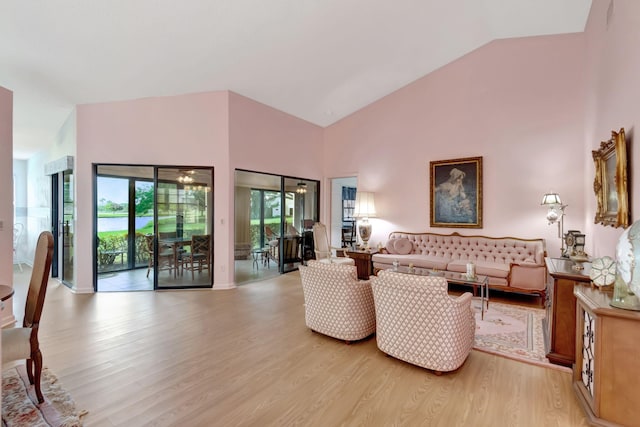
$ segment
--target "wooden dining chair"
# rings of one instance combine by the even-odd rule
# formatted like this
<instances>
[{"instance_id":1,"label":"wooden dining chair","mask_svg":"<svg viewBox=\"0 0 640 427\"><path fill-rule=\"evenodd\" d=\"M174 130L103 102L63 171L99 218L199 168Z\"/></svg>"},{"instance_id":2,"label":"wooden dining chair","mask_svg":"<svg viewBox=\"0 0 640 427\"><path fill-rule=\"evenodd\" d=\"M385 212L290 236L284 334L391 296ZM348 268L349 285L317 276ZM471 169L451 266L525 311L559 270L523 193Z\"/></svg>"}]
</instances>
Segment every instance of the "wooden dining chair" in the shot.
<instances>
[{"instance_id":1,"label":"wooden dining chair","mask_svg":"<svg viewBox=\"0 0 640 427\"><path fill-rule=\"evenodd\" d=\"M209 277L211 277L211 237L210 233L205 235L192 235L191 239L190 252L182 253L182 261L183 269L190 270L192 275L192 280L195 280L195 272L196 268L201 273L204 269L208 270Z\"/></svg>"},{"instance_id":2,"label":"wooden dining chair","mask_svg":"<svg viewBox=\"0 0 640 427\"><path fill-rule=\"evenodd\" d=\"M173 269L178 267L174 265L174 251L170 248L164 247L160 247L158 254L158 271L163 270L169 270L170 275ZM149 234L145 236L145 240L149 257L147 274L145 275L148 277L151 270L154 266L154 245L155 235Z\"/></svg>"},{"instance_id":3,"label":"wooden dining chair","mask_svg":"<svg viewBox=\"0 0 640 427\"><path fill-rule=\"evenodd\" d=\"M45 231L40 234L37 242L31 277L27 295L23 323L23 327L11 328L2 330L2 363L25 359L27 372L30 383L35 386L36 395L39 403L45 402L41 390L42 356L39 346L38 335L39 325L43 307L50 273L53 251L53 236L50 231Z\"/></svg>"},{"instance_id":4,"label":"wooden dining chair","mask_svg":"<svg viewBox=\"0 0 640 427\"><path fill-rule=\"evenodd\" d=\"M346 247L351 248L356 241L355 222L354 222L349 226L342 226L341 233L342 247Z\"/></svg>"}]
</instances>

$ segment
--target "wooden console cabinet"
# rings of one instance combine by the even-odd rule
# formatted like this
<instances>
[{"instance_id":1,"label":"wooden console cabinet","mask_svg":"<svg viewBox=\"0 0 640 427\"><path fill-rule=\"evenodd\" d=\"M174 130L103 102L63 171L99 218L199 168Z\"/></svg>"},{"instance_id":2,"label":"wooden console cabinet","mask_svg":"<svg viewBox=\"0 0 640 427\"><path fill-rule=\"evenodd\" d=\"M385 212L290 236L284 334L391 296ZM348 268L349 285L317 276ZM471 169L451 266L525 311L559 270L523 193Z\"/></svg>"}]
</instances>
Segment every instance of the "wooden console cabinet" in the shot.
<instances>
[{"instance_id":1,"label":"wooden console cabinet","mask_svg":"<svg viewBox=\"0 0 640 427\"><path fill-rule=\"evenodd\" d=\"M372 249L368 251L360 250L346 250L347 256L354 259L357 270L358 279L363 280L367 280L373 273L372 260L372 256L378 252L376 249Z\"/></svg>"},{"instance_id":2,"label":"wooden console cabinet","mask_svg":"<svg viewBox=\"0 0 640 427\"><path fill-rule=\"evenodd\" d=\"M574 294L574 287L579 286L590 285L590 279L589 275L590 263L584 263L584 270L577 271L572 268L575 264L571 260L563 258L546 258L545 260L548 272L551 277L547 287L546 316L543 321L547 356L550 362L561 365L571 367L575 361L576 301Z\"/></svg>"},{"instance_id":3,"label":"wooden console cabinet","mask_svg":"<svg viewBox=\"0 0 640 427\"><path fill-rule=\"evenodd\" d=\"M577 301L576 361L573 371L573 385L578 399L592 425L603 426L637 426L640 422L640 393L638 393L638 382L640 375L640 312L614 308L609 305L611 294L592 287L583 286L574 288Z\"/></svg>"}]
</instances>

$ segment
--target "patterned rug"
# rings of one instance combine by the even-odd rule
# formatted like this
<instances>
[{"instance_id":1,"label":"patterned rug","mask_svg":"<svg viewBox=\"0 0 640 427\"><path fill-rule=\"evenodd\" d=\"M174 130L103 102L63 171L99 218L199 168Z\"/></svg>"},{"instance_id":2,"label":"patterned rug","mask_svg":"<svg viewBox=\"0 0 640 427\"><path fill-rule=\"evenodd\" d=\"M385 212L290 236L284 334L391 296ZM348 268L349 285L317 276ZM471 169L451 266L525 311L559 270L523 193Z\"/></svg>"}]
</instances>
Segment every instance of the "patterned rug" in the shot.
<instances>
[{"instance_id":1,"label":"patterned rug","mask_svg":"<svg viewBox=\"0 0 640 427\"><path fill-rule=\"evenodd\" d=\"M74 402L67 392L57 383L57 378L47 368L43 368L41 386L45 401L38 405L34 387L29 382L25 366L20 365L13 368L8 369L2 373L2 418L3 426L12 427L38 427L42 426L63 427L73 427L82 426L81 416L86 412L82 413L77 410Z\"/></svg>"},{"instance_id":2,"label":"patterned rug","mask_svg":"<svg viewBox=\"0 0 640 427\"><path fill-rule=\"evenodd\" d=\"M545 316L545 310L541 308L534 308L491 302L488 310L485 310L484 320L481 319L480 308L480 303L474 299L474 307L476 315L476 331L474 349L525 362L566 371L570 369L556 365L551 364L547 358L544 344L542 320Z\"/></svg>"}]
</instances>

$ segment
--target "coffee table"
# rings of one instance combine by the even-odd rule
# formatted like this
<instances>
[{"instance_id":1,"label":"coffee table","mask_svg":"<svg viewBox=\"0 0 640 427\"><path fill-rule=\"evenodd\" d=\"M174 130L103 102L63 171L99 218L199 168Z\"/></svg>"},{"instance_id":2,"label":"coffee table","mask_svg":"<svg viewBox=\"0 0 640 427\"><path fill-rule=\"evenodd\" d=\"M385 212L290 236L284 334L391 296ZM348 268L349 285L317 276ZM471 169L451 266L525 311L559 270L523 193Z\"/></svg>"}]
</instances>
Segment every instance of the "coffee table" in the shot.
<instances>
[{"instance_id":1,"label":"coffee table","mask_svg":"<svg viewBox=\"0 0 640 427\"><path fill-rule=\"evenodd\" d=\"M449 284L464 285L471 285L473 288L473 295L476 296L478 286L480 289L481 313L481 319L484 320L485 304L486 301L486 310L489 306L489 294L488 277L483 275L477 275L474 277L470 277L463 273L438 270L434 270L426 268L411 267L403 266L399 266L389 270L407 274L412 274L428 276L444 277Z\"/></svg>"}]
</instances>

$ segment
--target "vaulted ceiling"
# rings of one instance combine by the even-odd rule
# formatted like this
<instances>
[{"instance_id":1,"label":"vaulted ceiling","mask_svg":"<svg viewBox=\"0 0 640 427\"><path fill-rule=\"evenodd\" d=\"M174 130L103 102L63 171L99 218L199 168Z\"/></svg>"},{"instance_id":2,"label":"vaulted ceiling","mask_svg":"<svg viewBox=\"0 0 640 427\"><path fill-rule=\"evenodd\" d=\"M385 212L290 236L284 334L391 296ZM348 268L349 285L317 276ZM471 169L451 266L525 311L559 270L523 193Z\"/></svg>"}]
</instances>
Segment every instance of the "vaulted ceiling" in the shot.
<instances>
[{"instance_id":1,"label":"vaulted ceiling","mask_svg":"<svg viewBox=\"0 0 640 427\"><path fill-rule=\"evenodd\" d=\"M80 104L218 90L230 90L321 126L326 126L494 39L578 32L583 32L592 0L170 0L70 0L48 1L3 0L0 4L0 85L14 91L14 158L24 158L49 145L75 105Z\"/></svg>"}]
</instances>

